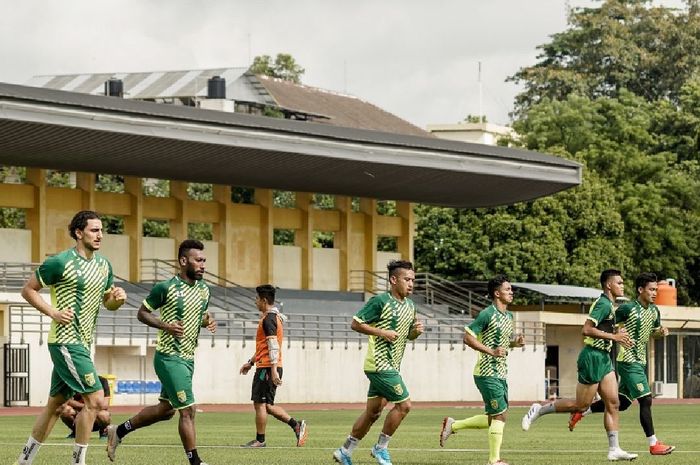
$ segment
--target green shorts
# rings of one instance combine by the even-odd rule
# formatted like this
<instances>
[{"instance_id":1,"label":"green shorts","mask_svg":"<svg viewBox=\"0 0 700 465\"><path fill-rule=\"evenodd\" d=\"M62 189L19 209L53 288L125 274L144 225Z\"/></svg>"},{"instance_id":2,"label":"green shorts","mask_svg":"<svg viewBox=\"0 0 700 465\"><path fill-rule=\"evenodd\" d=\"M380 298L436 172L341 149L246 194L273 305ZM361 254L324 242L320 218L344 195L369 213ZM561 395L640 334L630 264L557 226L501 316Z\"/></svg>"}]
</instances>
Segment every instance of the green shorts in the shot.
<instances>
[{"instance_id":1,"label":"green shorts","mask_svg":"<svg viewBox=\"0 0 700 465\"><path fill-rule=\"evenodd\" d=\"M175 355L167 355L156 351L154 357L154 365L155 371L162 385L162 389L160 395L160 399L169 402L173 408L179 410L195 404L195 401L192 389L192 380L194 369L194 360L187 360Z\"/></svg>"},{"instance_id":2,"label":"green shorts","mask_svg":"<svg viewBox=\"0 0 700 465\"><path fill-rule=\"evenodd\" d=\"M609 373L613 370L610 353L585 345L579 355L577 361L578 381L580 384L589 385L597 384Z\"/></svg>"},{"instance_id":3,"label":"green shorts","mask_svg":"<svg viewBox=\"0 0 700 465\"><path fill-rule=\"evenodd\" d=\"M631 401L651 394L651 392L644 366L638 363L617 362L617 370L619 378L619 393Z\"/></svg>"},{"instance_id":4,"label":"green shorts","mask_svg":"<svg viewBox=\"0 0 700 465\"><path fill-rule=\"evenodd\" d=\"M399 403L409 399L410 395L399 373L394 371L388 371L384 372L364 372L369 380L370 384L367 397L372 398L380 397L385 399L390 402Z\"/></svg>"},{"instance_id":5,"label":"green shorts","mask_svg":"<svg viewBox=\"0 0 700 465\"><path fill-rule=\"evenodd\" d=\"M54 397L61 394L67 399L72 398L76 393L87 394L101 390L102 386L90 355L90 350L81 344L48 344L49 352L54 366L51 377L50 396Z\"/></svg>"},{"instance_id":6,"label":"green shorts","mask_svg":"<svg viewBox=\"0 0 700 465\"><path fill-rule=\"evenodd\" d=\"M485 406L485 410L486 414L492 416L504 413L508 408L508 391L507 380L502 378L490 377L474 376L475 383L482 396Z\"/></svg>"}]
</instances>

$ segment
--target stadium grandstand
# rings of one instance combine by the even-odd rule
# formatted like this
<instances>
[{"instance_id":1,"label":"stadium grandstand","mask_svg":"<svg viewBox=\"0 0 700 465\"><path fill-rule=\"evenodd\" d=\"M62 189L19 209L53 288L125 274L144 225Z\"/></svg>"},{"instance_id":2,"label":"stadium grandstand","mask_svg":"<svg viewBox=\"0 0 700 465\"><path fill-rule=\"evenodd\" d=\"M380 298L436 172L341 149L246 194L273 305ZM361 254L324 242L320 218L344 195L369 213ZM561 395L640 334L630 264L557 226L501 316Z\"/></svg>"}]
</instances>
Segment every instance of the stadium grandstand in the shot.
<instances>
[{"instance_id":1,"label":"stadium grandstand","mask_svg":"<svg viewBox=\"0 0 700 465\"><path fill-rule=\"evenodd\" d=\"M46 396L45 375L51 364L44 345L49 322L20 298L19 290L39 261L73 245L65 227L76 210L91 209L118 220L122 229L106 235L101 253L111 260L118 283L128 291L128 303L118 311L100 313L94 350L96 367L116 383L115 404L149 403L158 395L151 361L157 333L136 320L135 313L154 282L173 276L177 244L188 237L191 225L207 225L212 235L205 243L208 271L205 278L212 290L211 309L220 323L217 335L201 334L194 388L201 403L246 403L250 385L238 377L238 367L252 355L257 319L252 288L262 282L277 285L286 315L285 372L305 383L290 382L280 394L282 402L363 402L364 379L358 375L340 385L335 381L348 369L360 374L366 338L350 330L349 318L369 296L386 290L386 263L394 258L413 260L414 202L465 208L502 205L549 195L581 183L582 167L577 163L534 152L440 139L357 97L253 75L241 67L149 73L116 73L34 77L27 86L0 84L0 164L20 172L0 183L0 207L24 213L25 228L0 229L0 341L5 342L4 377L5 405L41 405ZM475 354L462 346L463 325L487 304L481 291L426 273L418 273L414 298L428 331L410 346L404 370L415 400L478 400L480 394L464 374L472 371ZM513 383L512 400L536 400L546 394L546 346L560 345L557 365L566 366L572 335L583 322L580 311L518 311L515 327L526 336L526 347L511 354L511 378L532 379L532 383ZM167 224L168 237L144 237L144 226L149 220ZM189 188L195 183L211 186L209 200L193 199ZM167 196L148 195L152 180L167 180ZM445 377L442 389L437 393L425 371L440 371ZM48 180L52 172L68 173L69 185L53 187ZM101 190L100 178L110 174L120 181L116 190ZM700 334L681 314L677 327ZM291 203L279 204L279 192L287 193ZM377 207L391 203L391 215ZM325 247L318 247L319 234L323 235Z\"/></svg>"}]
</instances>

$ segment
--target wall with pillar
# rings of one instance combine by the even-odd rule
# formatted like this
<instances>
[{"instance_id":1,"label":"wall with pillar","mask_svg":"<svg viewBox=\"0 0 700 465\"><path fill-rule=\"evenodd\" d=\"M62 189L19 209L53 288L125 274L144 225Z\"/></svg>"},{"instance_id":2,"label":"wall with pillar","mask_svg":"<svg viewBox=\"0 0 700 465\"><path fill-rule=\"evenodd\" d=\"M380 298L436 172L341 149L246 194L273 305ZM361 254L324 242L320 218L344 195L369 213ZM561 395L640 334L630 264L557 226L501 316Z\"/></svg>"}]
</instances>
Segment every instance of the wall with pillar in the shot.
<instances>
[{"instance_id":1,"label":"wall with pillar","mask_svg":"<svg viewBox=\"0 0 700 465\"><path fill-rule=\"evenodd\" d=\"M207 243L209 271L240 285L253 286L263 282L271 282L281 287L320 290L350 290L352 270L382 270L388 256L413 260L413 236L415 224L411 203L396 202L398 216L384 216L377 214L377 199L361 198L359 211L353 211L351 197L335 196L335 210L322 210L315 207L312 193L296 192L296 208L276 208L273 204L273 192L269 189L255 189L255 204L232 203L230 186L214 185L212 201L198 201L188 198L186 181L170 181L170 197L144 196L142 177L125 177L124 194L95 191L95 175L91 173L76 173L76 188L60 188L47 186L45 169L28 168L26 184L0 184L0 207L20 208L26 210L27 230L0 230L0 261L42 261L48 256L72 246L74 241L68 236L67 226L75 212L84 209L93 209L103 214L124 217L124 235L106 235L102 252L112 260L115 273L136 282L150 277L142 275L141 260L147 258L171 259L175 257L177 244L187 237L188 223L210 223L213 227L213 241ZM169 221L170 239L142 238L144 218ZM295 231L294 247L276 246L272 242L274 229L291 229ZM389 254L377 253L378 236L393 236L397 238L398 250ZM334 249L321 249L313 245L314 235L317 231L334 233Z\"/></svg>"}]
</instances>

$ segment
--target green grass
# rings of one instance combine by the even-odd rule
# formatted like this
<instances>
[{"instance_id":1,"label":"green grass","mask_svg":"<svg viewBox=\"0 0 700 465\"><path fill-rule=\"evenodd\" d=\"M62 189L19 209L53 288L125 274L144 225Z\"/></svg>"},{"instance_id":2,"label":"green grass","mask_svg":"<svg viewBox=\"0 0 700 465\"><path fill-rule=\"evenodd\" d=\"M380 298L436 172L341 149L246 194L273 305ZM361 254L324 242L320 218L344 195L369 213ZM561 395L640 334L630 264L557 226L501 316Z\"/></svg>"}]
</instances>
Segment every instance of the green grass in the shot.
<instances>
[{"instance_id":1,"label":"green grass","mask_svg":"<svg viewBox=\"0 0 700 465\"><path fill-rule=\"evenodd\" d=\"M293 448L294 436L289 428L270 417L267 434L268 449L246 450L236 447L254 437L254 420L251 406L251 413L201 413L197 415L198 447L201 457L211 465L259 464L272 465L278 464L293 465L332 464L331 452L343 442L360 411L352 410L289 412L298 418L305 418L309 425L309 439L305 448ZM526 433L520 430L520 418L525 412L525 408L513 408L504 435L502 455L511 465L576 465L586 463L606 463L607 440L602 425L602 415L586 417L572 434L567 428L568 415L552 415L542 418ZM482 409L466 408L425 408L412 411L391 441L390 448L394 464L439 465L484 465L487 461L487 432L483 430L463 431L451 437L445 450L438 447L438 436L442 418L447 415L462 418L480 413ZM658 405L653 408L657 437L677 447L676 453L665 457L653 457L648 453L645 439L638 421L638 409L636 405L621 415L621 444L624 449L641 453L635 464L681 464L700 463L700 438L697 428L700 423L700 405ZM187 464L177 433L177 420L170 421L139 430L128 436L118 450L116 464ZM31 416L0 417L0 464L13 464L29 433L33 420ZM51 437L40 451L35 465L69 464L72 441L64 438L67 429L58 423ZM381 419L373 428L353 456L355 465L375 463L368 451L380 430ZM104 451L104 443L94 435L89 449L88 464L110 464ZM124 415L115 415L114 422L126 419Z\"/></svg>"}]
</instances>

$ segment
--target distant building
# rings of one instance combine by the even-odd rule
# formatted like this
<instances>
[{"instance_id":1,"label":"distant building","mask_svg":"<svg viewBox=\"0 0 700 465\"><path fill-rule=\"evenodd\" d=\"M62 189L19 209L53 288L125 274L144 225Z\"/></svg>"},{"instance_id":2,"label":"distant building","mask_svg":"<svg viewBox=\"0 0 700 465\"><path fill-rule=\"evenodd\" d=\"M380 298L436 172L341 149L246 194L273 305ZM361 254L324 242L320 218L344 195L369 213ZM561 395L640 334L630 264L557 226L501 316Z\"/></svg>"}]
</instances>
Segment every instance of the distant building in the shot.
<instances>
[{"instance_id":1,"label":"distant building","mask_svg":"<svg viewBox=\"0 0 700 465\"><path fill-rule=\"evenodd\" d=\"M439 138L459 141L463 142L476 143L488 145L497 145L499 140L504 137L511 137L516 134L512 128L491 123L474 123L462 122L455 124L432 124L427 126L427 131Z\"/></svg>"}]
</instances>

